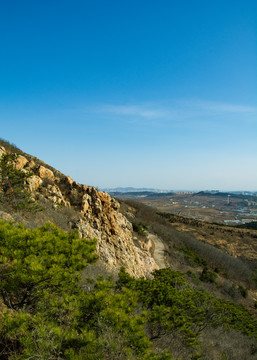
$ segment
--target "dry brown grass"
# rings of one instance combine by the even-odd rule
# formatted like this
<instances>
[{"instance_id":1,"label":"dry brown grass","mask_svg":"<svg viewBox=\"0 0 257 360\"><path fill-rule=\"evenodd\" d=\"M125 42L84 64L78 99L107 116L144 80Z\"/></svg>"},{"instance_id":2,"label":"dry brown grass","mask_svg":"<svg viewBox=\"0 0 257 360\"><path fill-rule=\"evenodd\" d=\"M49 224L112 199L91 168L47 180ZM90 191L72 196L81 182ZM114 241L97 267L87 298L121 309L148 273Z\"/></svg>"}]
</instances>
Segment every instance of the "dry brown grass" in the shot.
<instances>
[{"instance_id":1,"label":"dry brown grass","mask_svg":"<svg viewBox=\"0 0 257 360\"><path fill-rule=\"evenodd\" d=\"M241 359L248 360L257 360L257 346L256 339L247 336L233 330L227 331L222 328L209 328L202 332L200 337L203 345L202 355L203 354L202 360L218 360L222 359L227 360L237 360Z\"/></svg>"}]
</instances>

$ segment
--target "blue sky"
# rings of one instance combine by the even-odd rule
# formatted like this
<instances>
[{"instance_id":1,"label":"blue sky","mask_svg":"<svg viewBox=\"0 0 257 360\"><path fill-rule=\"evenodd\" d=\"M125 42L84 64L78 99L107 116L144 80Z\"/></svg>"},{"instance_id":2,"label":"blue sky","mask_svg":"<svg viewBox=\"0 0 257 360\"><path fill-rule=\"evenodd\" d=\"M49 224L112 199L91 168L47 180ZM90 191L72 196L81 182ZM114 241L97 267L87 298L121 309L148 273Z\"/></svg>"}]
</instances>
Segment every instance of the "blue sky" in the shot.
<instances>
[{"instance_id":1,"label":"blue sky","mask_svg":"<svg viewBox=\"0 0 257 360\"><path fill-rule=\"evenodd\" d=\"M86 1L49 1L0 1L0 137L14 143L24 151L38 157L81 183L102 187L128 186L173 189L184 189L257 190L257 120L257 50L257 6L255 1L175 1L171 0L147 1Z\"/></svg>"}]
</instances>

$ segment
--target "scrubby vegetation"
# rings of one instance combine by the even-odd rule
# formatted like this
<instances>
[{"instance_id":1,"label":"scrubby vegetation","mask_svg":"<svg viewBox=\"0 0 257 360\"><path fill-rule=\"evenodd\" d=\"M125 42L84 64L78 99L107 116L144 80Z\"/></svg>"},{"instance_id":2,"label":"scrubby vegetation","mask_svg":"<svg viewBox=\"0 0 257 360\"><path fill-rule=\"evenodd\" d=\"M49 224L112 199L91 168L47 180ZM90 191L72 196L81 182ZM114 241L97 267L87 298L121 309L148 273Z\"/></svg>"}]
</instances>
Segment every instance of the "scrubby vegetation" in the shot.
<instances>
[{"instance_id":1,"label":"scrubby vegetation","mask_svg":"<svg viewBox=\"0 0 257 360\"><path fill-rule=\"evenodd\" d=\"M26 184L26 179L33 174L29 172L24 172L19 170L15 168L14 164L17 159L18 155L14 154L7 153L2 155L0 159L0 201L6 204L14 210L38 211L40 208L31 197Z\"/></svg>"},{"instance_id":2,"label":"scrubby vegetation","mask_svg":"<svg viewBox=\"0 0 257 360\"><path fill-rule=\"evenodd\" d=\"M249 350L249 359L253 359L257 352L257 322L245 308L215 297L204 291L193 288L188 282L182 272L174 271L169 268L155 271L151 279L133 279L122 269L116 282L101 276L95 280L85 279L87 273L86 266L95 262L95 242L78 238L76 232L66 233L51 223L36 229L25 229L23 225L15 226L2 220L0 224L0 293L2 305L0 328L0 359L89 359L93 360L104 359L153 359L157 360L182 359L204 359L206 348L201 334L218 329L224 334L232 331L240 337L246 337L251 346ZM84 281L91 283L87 291ZM221 348L219 354L225 358ZM176 339L176 346L171 346Z\"/></svg>"},{"instance_id":3,"label":"scrubby vegetation","mask_svg":"<svg viewBox=\"0 0 257 360\"><path fill-rule=\"evenodd\" d=\"M75 209L63 207L55 209L47 199L41 199L43 207L39 213L36 204L27 190L26 178L31 174L14 169L15 154L2 155L0 166L1 183L0 187L1 210L8 210L16 224L0 220L0 359L7 360L102 360L229 360L246 359L253 360L257 358L257 322L255 316L257 306L252 295L257 287L256 266L234 257L207 243L200 241L189 232L177 231L173 226L174 217L157 213L155 209L133 202L121 203L133 208L131 220L135 237L146 240L149 231L160 237L165 245L165 256L172 267L156 271L148 278L134 279L123 269L112 279L102 263L96 263L95 240L80 239L76 232L71 232L73 222L79 218ZM17 148L10 144L8 150L17 152ZM53 223L46 223L50 218ZM2 142L6 149L8 144ZM24 224L17 225L21 220ZM225 228L227 232L233 231Z\"/></svg>"},{"instance_id":4,"label":"scrubby vegetation","mask_svg":"<svg viewBox=\"0 0 257 360\"><path fill-rule=\"evenodd\" d=\"M185 257L191 261L191 265L192 264L196 266L207 266L207 261L201 257L199 256L193 251L189 248L187 247L178 247L177 250L183 253Z\"/></svg>"},{"instance_id":5,"label":"scrubby vegetation","mask_svg":"<svg viewBox=\"0 0 257 360\"><path fill-rule=\"evenodd\" d=\"M223 274L227 277L237 282L242 282L246 286L251 287L255 287L255 276L257 268L255 261L250 262L240 258L236 258L216 247L204 241L199 241L191 231L179 231L173 226L174 216L177 221L189 221L192 227L195 223L195 227L204 226L204 223L198 221L176 216L170 214L157 212L155 208L147 206L141 203L131 200L121 201L121 207L130 206L136 210L136 217L137 221L145 224L149 230L158 235L166 244L170 259L174 260L179 258L178 253L181 254L180 258L177 264L182 270L186 270L185 266L183 269L181 255L185 260L183 265L208 267L214 272ZM225 229L230 233L232 229Z\"/></svg>"},{"instance_id":6,"label":"scrubby vegetation","mask_svg":"<svg viewBox=\"0 0 257 360\"><path fill-rule=\"evenodd\" d=\"M237 228L250 229L257 230L257 222L255 221L250 222L245 224L236 225Z\"/></svg>"},{"instance_id":7,"label":"scrubby vegetation","mask_svg":"<svg viewBox=\"0 0 257 360\"><path fill-rule=\"evenodd\" d=\"M95 283L93 290L85 293L80 284L82 271L86 268L87 264L94 262L96 258L94 250L95 242L79 239L76 233L67 233L50 224L34 230L26 229L21 225L16 228L13 224L0 221L0 274L1 278L0 293L4 307L1 315L0 336L0 359L157 359L169 359L165 354L158 356L151 349L151 344L144 331L142 316L134 314L138 304L137 297L132 290L126 289L116 292L113 284L109 281L98 279Z\"/></svg>"}]
</instances>

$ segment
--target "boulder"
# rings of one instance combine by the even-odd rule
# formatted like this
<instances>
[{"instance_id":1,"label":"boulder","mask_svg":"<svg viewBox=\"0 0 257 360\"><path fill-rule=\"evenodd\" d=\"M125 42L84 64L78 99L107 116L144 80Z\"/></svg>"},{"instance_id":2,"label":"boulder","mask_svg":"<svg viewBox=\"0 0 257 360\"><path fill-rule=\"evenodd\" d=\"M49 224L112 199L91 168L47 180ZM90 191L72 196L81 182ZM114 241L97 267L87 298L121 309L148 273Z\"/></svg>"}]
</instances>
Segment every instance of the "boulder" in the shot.
<instances>
[{"instance_id":1,"label":"boulder","mask_svg":"<svg viewBox=\"0 0 257 360\"><path fill-rule=\"evenodd\" d=\"M16 169L19 170L23 169L28 162L28 161L24 156L20 155L19 155L16 161L15 166Z\"/></svg>"},{"instance_id":2,"label":"boulder","mask_svg":"<svg viewBox=\"0 0 257 360\"><path fill-rule=\"evenodd\" d=\"M35 162L33 161L35 160L30 160L30 162L29 160L25 166L26 169L30 170L35 168L36 166Z\"/></svg>"},{"instance_id":3,"label":"boulder","mask_svg":"<svg viewBox=\"0 0 257 360\"><path fill-rule=\"evenodd\" d=\"M94 211L95 214L97 215L101 213L102 211L102 204L100 199L98 198L96 198L93 205Z\"/></svg>"},{"instance_id":4,"label":"boulder","mask_svg":"<svg viewBox=\"0 0 257 360\"><path fill-rule=\"evenodd\" d=\"M0 146L0 159L4 153L5 155L6 153L6 151L4 147L2 146Z\"/></svg>"},{"instance_id":5,"label":"boulder","mask_svg":"<svg viewBox=\"0 0 257 360\"><path fill-rule=\"evenodd\" d=\"M43 181L40 177L36 175L33 175L28 178L27 177L27 182L29 186L29 190L32 192L36 191L39 188Z\"/></svg>"},{"instance_id":6,"label":"boulder","mask_svg":"<svg viewBox=\"0 0 257 360\"><path fill-rule=\"evenodd\" d=\"M67 176L66 179L67 183L71 186L73 185L74 181L70 176Z\"/></svg>"},{"instance_id":7,"label":"boulder","mask_svg":"<svg viewBox=\"0 0 257 360\"><path fill-rule=\"evenodd\" d=\"M120 207L120 203L119 205L118 201L116 201L113 197L111 200L111 206L114 210L118 210Z\"/></svg>"},{"instance_id":8,"label":"boulder","mask_svg":"<svg viewBox=\"0 0 257 360\"><path fill-rule=\"evenodd\" d=\"M48 184L43 190L44 193L46 198L53 202L54 204L61 205L66 205L66 203L64 199L61 191L57 185L53 184L54 185Z\"/></svg>"},{"instance_id":9,"label":"boulder","mask_svg":"<svg viewBox=\"0 0 257 360\"><path fill-rule=\"evenodd\" d=\"M40 178L42 179L46 179L52 181L54 181L55 177L52 171L48 169L43 166L39 166L38 170L37 168L37 173Z\"/></svg>"},{"instance_id":10,"label":"boulder","mask_svg":"<svg viewBox=\"0 0 257 360\"><path fill-rule=\"evenodd\" d=\"M87 212L87 209L88 211L90 204L89 206L91 198L90 197L88 194L84 194L82 198L81 211L83 213Z\"/></svg>"}]
</instances>

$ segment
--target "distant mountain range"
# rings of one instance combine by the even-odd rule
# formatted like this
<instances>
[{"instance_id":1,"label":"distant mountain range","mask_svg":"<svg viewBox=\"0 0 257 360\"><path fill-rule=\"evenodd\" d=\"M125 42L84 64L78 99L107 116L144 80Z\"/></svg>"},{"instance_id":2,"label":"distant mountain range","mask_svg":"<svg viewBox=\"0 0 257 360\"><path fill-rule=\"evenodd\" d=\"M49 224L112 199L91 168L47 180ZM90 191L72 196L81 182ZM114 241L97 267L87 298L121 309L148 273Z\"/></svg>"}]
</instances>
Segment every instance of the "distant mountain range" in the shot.
<instances>
[{"instance_id":1,"label":"distant mountain range","mask_svg":"<svg viewBox=\"0 0 257 360\"><path fill-rule=\"evenodd\" d=\"M116 193L160 193L165 194L177 192L182 191L186 191L184 192L191 191L191 190L180 189L172 190L163 189L149 188L124 187L118 187L114 188L102 188L99 190L109 193L113 194ZM200 195L214 195L227 196L228 194L239 195L256 195L257 193L257 192L249 191L227 191L211 190L199 191L201 190L192 192L197 193Z\"/></svg>"},{"instance_id":2,"label":"distant mountain range","mask_svg":"<svg viewBox=\"0 0 257 360\"><path fill-rule=\"evenodd\" d=\"M161 193L165 193L172 192L172 190L168 190L151 188L144 188L126 187L118 187L116 188L101 188L101 191L104 191L110 193L117 192L121 193L136 192L148 192Z\"/></svg>"}]
</instances>

